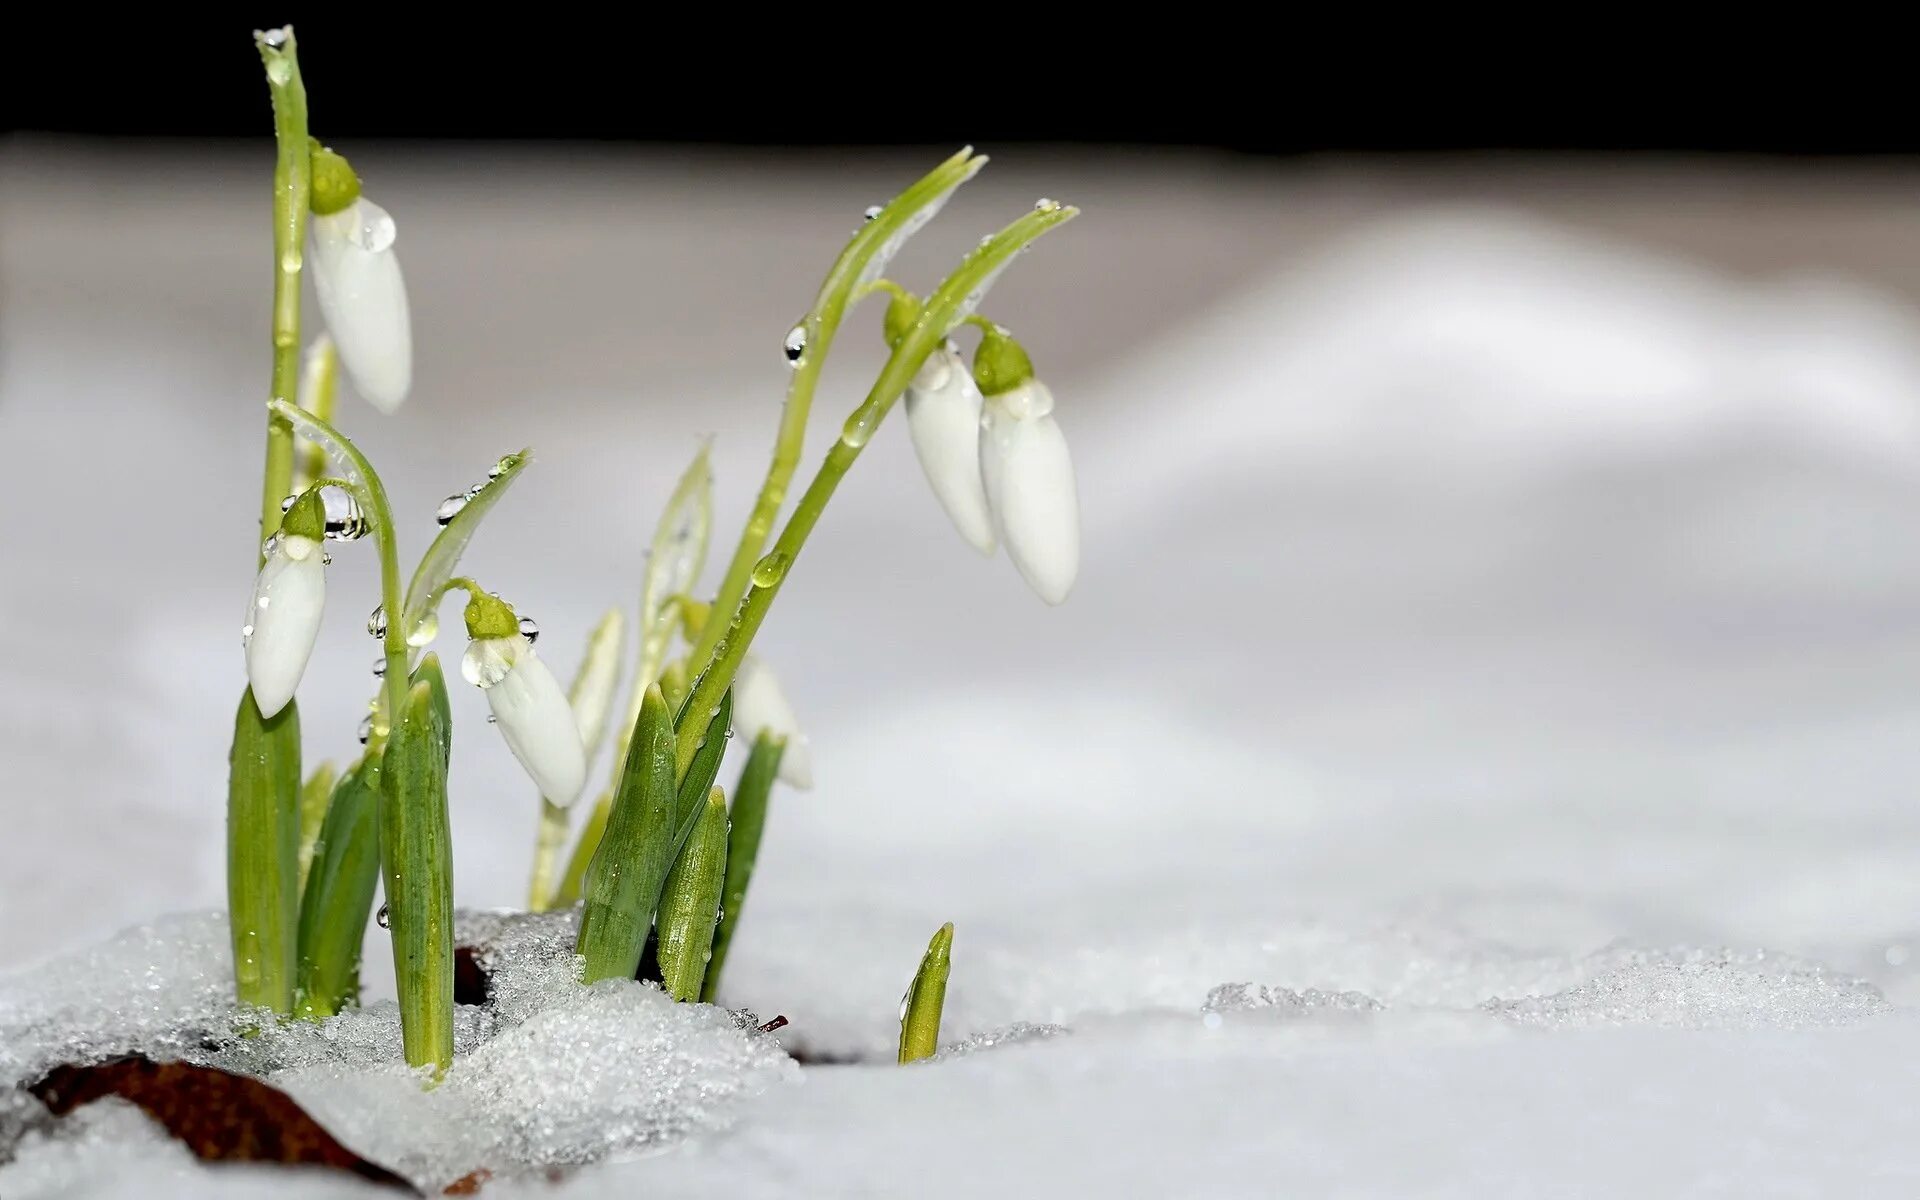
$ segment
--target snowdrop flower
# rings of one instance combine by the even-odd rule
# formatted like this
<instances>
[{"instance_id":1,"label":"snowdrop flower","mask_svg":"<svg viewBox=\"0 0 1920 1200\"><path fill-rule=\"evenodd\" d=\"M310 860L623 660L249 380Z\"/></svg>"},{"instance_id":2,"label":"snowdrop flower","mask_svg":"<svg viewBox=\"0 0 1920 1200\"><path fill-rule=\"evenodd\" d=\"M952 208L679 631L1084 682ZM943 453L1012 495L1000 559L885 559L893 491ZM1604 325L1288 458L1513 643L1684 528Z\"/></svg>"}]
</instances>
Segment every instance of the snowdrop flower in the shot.
<instances>
[{"instance_id":1,"label":"snowdrop flower","mask_svg":"<svg viewBox=\"0 0 1920 1200\"><path fill-rule=\"evenodd\" d=\"M470 641L462 660L462 676L484 691L500 733L547 801L563 807L572 804L583 790L587 775L586 754L568 697L548 667L536 655L511 607L494 597L473 590L465 614Z\"/></svg>"},{"instance_id":2,"label":"snowdrop flower","mask_svg":"<svg viewBox=\"0 0 1920 1200\"><path fill-rule=\"evenodd\" d=\"M407 297L399 263L392 248L396 235L395 223L385 210L360 194L360 184L343 157L316 144L313 149L312 228L314 280L324 320L357 391L378 409L391 414L404 401L411 383L411 337Z\"/></svg>"},{"instance_id":3,"label":"snowdrop flower","mask_svg":"<svg viewBox=\"0 0 1920 1200\"><path fill-rule=\"evenodd\" d=\"M258 575L243 634L250 689L262 715L271 718L291 701L309 660L319 631L325 596L323 537L326 517L317 488L303 492L286 513Z\"/></svg>"},{"instance_id":4,"label":"snowdrop flower","mask_svg":"<svg viewBox=\"0 0 1920 1200\"><path fill-rule=\"evenodd\" d=\"M1052 414L1054 403L1050 390L1034 376L1025 351L1004 330L989 330L975 355L974 374L985 400L979 435L981 474L995 527L1011 558L1028 585L1048 604L1061 604L1071 591L1079 566L1079 513L1074 470L1065 438Z\"/></svg>"},{"instance_id":5,"label":"snowdrop flower","mask_svg":"<svg viewBox=\"0 0 1920 1200\"><path fill-rule=\"evenodd\" d=\"M787 741L777 774L781 780L798 789L809 790L813 784L810 742L800 730L795 715L773 671L756 656L749 654L738 669L733 686L733 723L750 743L763 733Z\"/></svg>"},{"instance_id":6,"label":"snowdrop flower","mask_svg":"<svg viewBox=\"0 0 1920 1200\"><path fill-rule=\"evenodd\" d=\"M985 555L994 553L995 533L982 476L980 432L983 398L958 349L949 341L931 353L905 392L906 419L914 448L934 494L965 541Z\"/></svg>"}]
</instances>

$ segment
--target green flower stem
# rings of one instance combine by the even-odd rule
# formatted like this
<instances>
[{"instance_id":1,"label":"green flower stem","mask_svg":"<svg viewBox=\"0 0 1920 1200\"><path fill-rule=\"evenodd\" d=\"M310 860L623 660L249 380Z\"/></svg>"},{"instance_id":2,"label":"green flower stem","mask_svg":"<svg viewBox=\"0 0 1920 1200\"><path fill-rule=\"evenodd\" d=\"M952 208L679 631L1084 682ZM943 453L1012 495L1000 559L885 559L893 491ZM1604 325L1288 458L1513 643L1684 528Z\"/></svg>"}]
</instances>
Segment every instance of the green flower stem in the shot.
<instances>
[{"instance_id":1,"label":"green flower stem","mask_svg":"<svg viewBox=\"0 0 1920 1200\"><path fill-rule=\"evenodd\" d=\"M946 991L949 976L953 924L949 922L941 927L932 938L908 991L902 1014L898 1061L906 1063L928 1058L937 1052Z\"/></svg>"},{"instance_id":2,"label":"green flower stem","mask_svg":"<svg viewBox=\"0 0 1920 1200\"><path fill-rule=\"evenodd\" d=\"M324 333L309 346L302 373L298 401L301 407L323 421L332 422L337 398L338 370L338 354L332 339ZM327 456L323 447L309 442L302 457L301 473L307 480L318 480L327 470Z\"/></svg>"},{"instance_id":3,"label":"green flower stem","mask_svg":"<svg viewBox=\"0 0 1920 1200\"><path fill-rule=\"evenodd\" d=\"M380 874L379 842L380 754L371 752L348 770L333 790L302 901L297 1002L299 1016L321 1021L357 1001L362 947Z\"/></svg>"},{"instance_id":4,"label":"green flower stem","mask_svg":"<svg viewBox=\"0 0 1920 1200\"><path fill-rule=\"evenodd\" d=\"M300 801L300 838L298 858L300 887L304 891L312 860L339 773L330 762L323 762L311 772L302 787Z\"/></svg>"},{"instance_id":5,"label":"green flower stem","mask_svg":"<svg viewBox=\"0 0 1920 1200\"><path fill-rule=\"evenodd\" d=\"M708 1003L716 1002L721 975L750 884L765 823L770 797L787 741L762 733L755 739L739 779L732 802L720 918L714 935L701 998Z\"/></svg>"},{"instance_id":6,"label":"green flower stem","mask_svg":"<svg viewBox=\"0 0 1920 1200\"><path fill-rule=\"evenodd\" d=\"M297 394L299 372L301 273L309 208L311 176L306 96L291 26L286 28L278 45L270 43L270 35L257 35L256 42L268 79L275 122L277 152L273 190L273 232L275 267L271 334L273 350L271 393L273 399L291 401ZM278 529L281 502L291 488L294 451L293 426L281 416L269 415L262 497L261 531L255 549Z\"/></svg>"},{"instance_id":7,"label":"green flower stem","mask_svg":"<svg viewBox=\"0 0 1920 1200\"><path fill-rule=\"evenodd\" d=\"M749 570L750 589L740 599L731 624L710 651L687 703L692 711L711 709L730 686L750 644L801 549L834 492L878 426L929 355L957 322L963 319L1000 270L1036 239L1078 214L1071 206L1050 205L1028 212L976 247L929 297L908 332L895 347L864 402L851 415L770 552ZM683 771L697 749L698 729L683 726L677 753ZM702 641L703 646L721 622L710 617ZM702 662L697 649L691 661Z\"/></svg>"},{"instance_id":8,"label":"green flower stem","mask_svg":"<svg viewBox=\"0 0 1920 1200\"><path fill-rule=\"evenodd\" d=\"M728 845L728 807L722 790L714 786L701 809L693 829L665 880L657 920L657 953L663 985L676 1001L695 1001L701 997L720 908L727 869Z\"/></svg>"},{"instance_id":9,"label":"green flower stem","mask_svg":"<svg viewBox=\"0 0 1920 1200\"><path fill-rule=\"evenodd\" d=\"M248 688L238 705L230 758L228 817L228 895L236 995L241 1004L260 1006L282 1015L293 1012L297 954L301 738L297 703L290 702L270 719L262 716Z\"/></svg>"},{"instance_id":10,"label":"green flower stem","mask_svg":"<svg viewBox=\"0 0 1920 1200\"><path fill-rule=\"evenodd\" d=\"M833 340L866 270L876 255L893 250L924 219L922 213L971 177L986 160L973 156L970 148L960 151L910 187L858 230L832 267L814 303L800 324L806 330L806 347L790 380L769 470L713 602L716 613L732 612L748 591L752 571L771 532L799 461L814 392ZM721 622L710 621L689 658L693 663L704 663L712 657L725 630Z\"/></svg>"},{"instance_id":11,"label":"green flower stem","mask_svg":"<svg viewBox=\"0 0 1920 1200\"><path fill-rule=\"evenodd\" d=\"M560 852L564 846L568 830L568 809L543 798L539 801L541 808L529 894L529 911L546 912L555 895L555 878Z\"/></svg>"},{"instance_id":12,"label":"green flower stem","mask_svg":"<svg viewBox=\"0 0 1920 1200\"><path fill-rule=\"evenodd\" d=\"M603 793L592 808L578 838L565 870L553 894L549 908L565 908L579 902L585 877L606 830L612 810L613 799L611 793ZM624 763L625 755L623 751L616 763Z\"/></svg>"}]
</instances>

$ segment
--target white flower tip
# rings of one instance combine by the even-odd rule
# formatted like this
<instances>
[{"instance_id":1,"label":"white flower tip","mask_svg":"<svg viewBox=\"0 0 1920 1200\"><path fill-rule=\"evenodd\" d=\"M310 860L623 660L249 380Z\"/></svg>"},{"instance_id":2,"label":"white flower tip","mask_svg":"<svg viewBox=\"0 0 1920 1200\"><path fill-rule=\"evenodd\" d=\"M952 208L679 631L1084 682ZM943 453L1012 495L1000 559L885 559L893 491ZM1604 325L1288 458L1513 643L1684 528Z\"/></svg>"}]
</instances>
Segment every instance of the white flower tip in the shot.
<instances>
[{"instance_id":1,"label":"white flower tip","mask_svg":"<svg viewBox=\"0 0 1920 1200\"><path fill-rule=\"evenodd\" d=\"M905 400L910 437L919 460L935 496L964 540L984 555L993 555L997 543L981 470L980 427L983 399L958 352L949 345L933 353L908 390Z\"/></svg>"},{"instance_id":2,"label":"white flower tip","mask_svg":"<svg viewBox=\"0 0 1920 1200\"><path fill-rule=\"evenodd\" d=\"M1036 382L1023 386L1037 389L1038 395L1021 395L1018 388L988 406L981 432L982 471L995 521L1010 557L1029 586L1050 606L1064 603L1076 580L1080 557L1077 487L1069 449L1056 421L1051 417L1051 396Z\"/></svg>"},{"instance_id":3,"label":"white flower tip","mask_svg":"<svg viewBox=\"0 0 1920 1200\"><path fill-rule=\"evenodd\" d=\"M496 726L545 799L559 806L570 806L584 790L587 776L586 754L570 703L550 669L532 653L523 636L475 641L463 662L463 674L470 660L485 668L481 677L493 680L482 685L496 720ZM504 664L504 670L495 677L492 672ZM467 678L479 683L472 673Z\"/></svg>"},{"instance_id":4,"label":"white flower tip","mask_svg":"<svg viewBox=\"0 0 1920 1200\"><path fill-rule=\"evenodd\" d=\"M256 705L264 717L273 717L291 701L302 677L317 638L324 607L324 558L313 539L290 535L281 537L259 573L246 620L245 648L249 685Z\"/></svg>"},{"instance_id":5,"label":"white flower tip","mask_svg":"<svg viewBox=\"0 0 1920 1200\"><path fill-rule=\"evenodd\" d=\"M780 780L799 790L811 790L814 782L810 740L804 736L796 736L789 739L782 754L778 774Z\"/></svg>"},{"instance_id":6,"label":"white flower tip","mask_svg":"<svg viewBox=\"0 0 1920 1200\"><path fill-rule=\"evenodd\" d=\"M313 218L312 227L315 252L313 262L316 291L326 324L356 390L373 406L390 415L405 400L411 385L411 338L409 309L403 276L392 246L396 234L392 218L379 206L364 198L338 213Z\"/></svg>"}]
</instances>

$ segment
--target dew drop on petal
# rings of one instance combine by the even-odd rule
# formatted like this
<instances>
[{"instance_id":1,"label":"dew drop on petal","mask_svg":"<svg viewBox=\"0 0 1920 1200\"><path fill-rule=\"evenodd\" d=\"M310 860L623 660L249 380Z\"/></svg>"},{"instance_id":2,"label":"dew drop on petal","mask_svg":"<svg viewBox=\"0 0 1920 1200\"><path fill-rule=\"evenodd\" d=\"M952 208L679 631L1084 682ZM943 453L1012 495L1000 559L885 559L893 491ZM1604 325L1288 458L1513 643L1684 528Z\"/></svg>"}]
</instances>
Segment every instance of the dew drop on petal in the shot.
<instances>
[{"instance_id":1,"label":"dew drop on petal","mask_svg":"<svg viewBox=\"0 0 1920 1200\"><path fill-rule=\"evenodd\" d=\"M489 713L486 719L486 723L490 725L497 724L497 717L495 714Z\"/></svg>"},{"instance_id":2,"label":"dew drop on petal","mask_svg":"<svg viewBox=\"0 0 1920 1200\"><path fill-rule=\"evenodd\" d=\"M366 626L369 635L378 638L384 637L388 629L388 618L383 606L376 606L369 615Z\"/></svg>"},{"instance_id":3,"label":"dew drop on petal","mask_svg":"<svg viewBox=\"0 0 1920 1200\"><path fill-rule=\"evenodd\" d=\"M263 557L272 557L278 546L278 534L269 536L262 544L261 553Z\"/></svg>"},{"instance_id":4,"label":"dew drop on petal","mask_svg":"<svg viewBox=\"0 0 1920 1200\"><path fill-rule=\"evenodd\" d=\"M805 323L794 325L786 336L783 345L783 351L790 366L797 368L803 359L808 342L808 333Z\"/></svg>"},{"instance_id":5,"label":"dew drop on petal","mask_svg":"<svg viewBox=\"0 0 1920 1200\"><path fill-rule=\"evenodd\" d=\"M376 922L380 928L386 929L390 929L390 912L388 904L383 902L376 915Z\"/></svg>"},{"instance_id":6,"label":"dew drop on petal","mask_svg":"<svg viewBox=\"0 0 1920 1200\"><path fill-rule=\"evenodd\" d=\"M249 644L254 632L254 627L251 623L243 624L242 635L242 641L243 647Z\"/></svg>"},{"instance_id":7,"label":"dew drop on petal","mask_svg":"<svg viewBox=\"0 0 1920 1200\"><path fill-rule=\"evenodd\" d=\"M518 629L520 633L530 643L536 642L540 634L540 630L536 621L530 617L523 617L518 620Z\"/></svg>"},{"instance_id":8,"label":"dew drop on petal","mask_svg":"<svg viewBox=\"0 0 1920 1200\"><path fill-rule=\"evenodd\" d=\"M439 631L439 618L437 612L429 610L407 634L406 641L409 646L417 648L426 646L434 640Z\"/></svg>"},{"instance_id":9,"label":"dew drop on petal","mask_svg":"<svg viewBox=\"0 0 1920 1200\"><path fill-rule=\"evenodd\" d=\"M751 574L751 581L756 586L765 588L777 585L783 578L791 562L791 556L785 551L775 550L762 557L755 565Z\"/></svg>"},{"instance_id":10,"label":"dew drop on petal","mask_svg":"<svg viewBox=\"0 0 1920 1200\"><path fill-rule=\"evenodd\" d=\"M444 526L450 523L468 504L468 496L464 493L456 493L445 498L436 509L435 518L438 524Z\"/></svg>"},{"instance_id":11,"label":"dew drop on petal","mask_svg":"<svg viewBox=\"0 0 1920 1200\"><path fill-rule=\"evenodd\" d=\"M389 249L395 241L397 230L393 219L383 208L362 196L357 202L354 209L355 221L353 228L349 232L349 237L364 250L375 253Z\"/></svg>"}]
</instances>

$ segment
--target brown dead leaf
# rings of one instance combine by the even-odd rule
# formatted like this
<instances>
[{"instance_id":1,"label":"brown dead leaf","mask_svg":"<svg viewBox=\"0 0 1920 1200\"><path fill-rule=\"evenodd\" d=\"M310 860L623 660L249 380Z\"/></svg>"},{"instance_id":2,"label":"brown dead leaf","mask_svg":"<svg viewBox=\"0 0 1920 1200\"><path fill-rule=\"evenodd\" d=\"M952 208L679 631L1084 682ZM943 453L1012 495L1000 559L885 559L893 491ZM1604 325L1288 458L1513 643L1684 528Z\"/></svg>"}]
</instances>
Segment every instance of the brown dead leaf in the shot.
<instances>
[{"instance_id":1,"label":"brown dead leaf","mask_svg":"<svg viewBox=\"0 0 1920 1200\"><path fill-rule=\"evenodd\" d=\"M412 1185L393 1172L348 1150L284 1093L263 1082L215 1068L182 1063L159 1063L137 1055L90 1066L60 1066L27 1089L58 1116L105 1097L120 1097L138 1106L202 1160L323 1166L417 1194Z\"/></svg>"}]
</instances>

